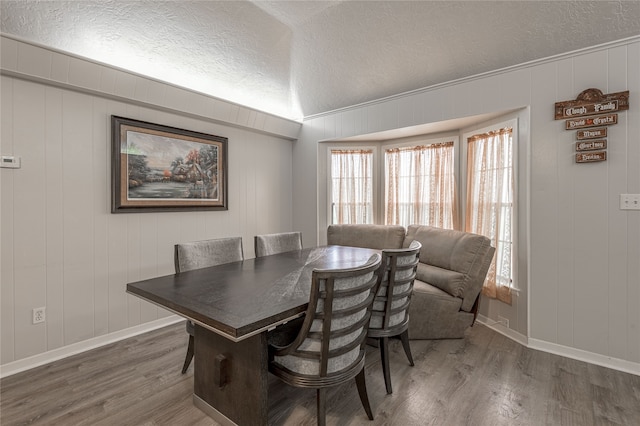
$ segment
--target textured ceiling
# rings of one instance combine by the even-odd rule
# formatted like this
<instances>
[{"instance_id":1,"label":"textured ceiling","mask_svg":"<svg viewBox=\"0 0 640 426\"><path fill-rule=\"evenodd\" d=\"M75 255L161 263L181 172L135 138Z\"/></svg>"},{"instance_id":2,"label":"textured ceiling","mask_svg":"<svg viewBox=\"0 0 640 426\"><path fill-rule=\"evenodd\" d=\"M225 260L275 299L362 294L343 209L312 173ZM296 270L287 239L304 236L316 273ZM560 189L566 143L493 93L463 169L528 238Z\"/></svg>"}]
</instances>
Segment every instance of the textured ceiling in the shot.
<instances>
[{"instance_id":1,"label":"textured ceiling","mask_svg":"<svg viewBox=\"0 0 640 426\"><path fill-rule=\"evenodd\" d=\"M71 1L1 0L1 31L18 37L279 115L299 118L534 60L640 34L640 1L331 1L225 1L89 0Z\"/></svg>"}]
</instances>

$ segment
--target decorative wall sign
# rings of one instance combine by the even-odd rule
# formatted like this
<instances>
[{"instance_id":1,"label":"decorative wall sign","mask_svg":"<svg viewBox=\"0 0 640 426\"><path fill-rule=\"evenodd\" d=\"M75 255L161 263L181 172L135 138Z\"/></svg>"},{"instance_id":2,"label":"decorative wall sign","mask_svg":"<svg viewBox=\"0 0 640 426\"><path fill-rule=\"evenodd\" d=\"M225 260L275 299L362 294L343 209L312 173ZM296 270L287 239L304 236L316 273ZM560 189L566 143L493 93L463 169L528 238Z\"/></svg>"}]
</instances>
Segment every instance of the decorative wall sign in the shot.
<instances>
[{"instance_id":1,"label":"decorative wall sign","mask_svg":"<svg viewBox=\"0 0 640 426\"><path fill-rule=\"evenodd\" d=\"M602 138L607 137L607 127L593 129L585 130L581 130L577 131L576 136L578 140L593 139Z\"/></svg>"},{"instance_id":2,"label":"decorative wall sign","mask_svg":"<svg viewBox=\"0 0 640 426\"><path fill-rule=\"evenodd\" d=\"M618 103L619 102L616 100L600 103L594 103L586 104L579 106L571 107L567 107L563 109L563 114L561 118L566 118L579 117L591 115L599 113L608 112L613 112L618 111Z\"/></svg>"},{"instance_id":3,"label":"decorative wall sign","mask_svg":"<svg viewBox=\"0 0 640 426\"><path fill-rule=\"evenodd\" d=\"M592 129L580 130L576 132L575 159L576 163L585 163L606 161L607 157L606 151L607 145L607 127L601 127L617 124L618 120L618 114L613 112L629 110L629 91L618 92L604 95L599 89L591 88L581 92L575 100L559 102L555 102L555 120L566 119L565 125L567 130L597 127Z\"/></svg>"},{"instance_id":4,"label":"decorative wall sign","mask_svg":"<svg viewBox=\"0 0 640 426\"><path fill-rule=\"evenodd\" d=\"M115 116L111 116L112 134L112 213L206 210L227 210L227 138Z\"/></svg>"},{"instance_id":5,"label":"decorative wall sign","mask_svg":"<svg viewBox=\"0 0 640 426\"><path fill-rule=\"evenodd\" d=\"M579 94L576 100L564 101L555 103L555 120L592 115L625 110L629 110L629 91L619 92L605 95L599 89L591 88L585 90Z\"/></svg>"},{"instance_id":6,"label":"decorative wall sign","mask_svg":"<svg viewBox=\"0 0 640 426\"><path fill-rule=\"evenodd\" d=\"M601 140L596 140L580 141L576 142L576 151L582 151L601 150L607 148L607 142L605 138Z\"/></svg>"},{"instance_id":7,"label":"decorative wall sign","mask_svg":"<svg viewBox=\"0 0 640 426\"><path fill-rule=\"evenodd\" d=\"M605 115L589 117L573 119L566 120L566 129L568 130L575 129L598 126L609 125L617 124L618 114L609 114Z\"/></svg>"},{"instance_id":8,"label":"decorative wall sign","mask_svg":"<svg viewBox=\"0 0 640 426\"><path fill-rule=\"evenodd\" d=\"M599 152L576 153L576 163L584 163L593 162L606 161L606 151L597 151Z\"/></svg>"}]
</instances>

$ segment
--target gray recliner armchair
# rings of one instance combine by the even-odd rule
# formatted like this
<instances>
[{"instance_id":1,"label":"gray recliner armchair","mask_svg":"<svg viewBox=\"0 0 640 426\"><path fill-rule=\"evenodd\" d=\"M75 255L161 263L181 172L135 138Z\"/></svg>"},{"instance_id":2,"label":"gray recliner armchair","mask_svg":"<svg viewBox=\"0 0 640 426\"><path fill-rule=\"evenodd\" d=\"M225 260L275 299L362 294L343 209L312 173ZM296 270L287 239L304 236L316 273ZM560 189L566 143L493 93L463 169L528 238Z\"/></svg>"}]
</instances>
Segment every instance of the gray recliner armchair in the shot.
<instances>
[{"instance_id":1,"label":"gray recliner armchair","mask_svg":"<svg viewBox=\"0 0 640 426\"><path fill-rule=\"evenodd\" d=\"M474 324L481 290L495 251L489 238L481 235L459 231L419 225L409 225L403 245L408 246L413 241L419 241L422 245L418 267L414 284L414 291L409 312L410 318L409 339L463 338L466 329Z\"/></svg>"}]
</instances>

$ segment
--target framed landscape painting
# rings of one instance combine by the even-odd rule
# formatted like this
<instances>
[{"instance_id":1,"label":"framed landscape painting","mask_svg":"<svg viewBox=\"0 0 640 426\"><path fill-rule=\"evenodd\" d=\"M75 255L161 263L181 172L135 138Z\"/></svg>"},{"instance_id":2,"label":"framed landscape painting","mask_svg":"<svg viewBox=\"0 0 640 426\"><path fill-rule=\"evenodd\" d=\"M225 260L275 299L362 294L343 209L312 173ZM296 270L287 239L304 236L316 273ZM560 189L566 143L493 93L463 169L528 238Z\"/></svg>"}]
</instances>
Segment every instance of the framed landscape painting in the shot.
<instances>
[{"instance_id":1,"label":"framed landscape painting","mask_svg":"<svg viewBox=\"0 0 640 426\"><path fill-rule=\"evenodd\" d=\"M133 212L153 212L211 210L227 210L227 138L115 116L111 116L112 140L112 213Z\"/></svg>"}]
</instances>

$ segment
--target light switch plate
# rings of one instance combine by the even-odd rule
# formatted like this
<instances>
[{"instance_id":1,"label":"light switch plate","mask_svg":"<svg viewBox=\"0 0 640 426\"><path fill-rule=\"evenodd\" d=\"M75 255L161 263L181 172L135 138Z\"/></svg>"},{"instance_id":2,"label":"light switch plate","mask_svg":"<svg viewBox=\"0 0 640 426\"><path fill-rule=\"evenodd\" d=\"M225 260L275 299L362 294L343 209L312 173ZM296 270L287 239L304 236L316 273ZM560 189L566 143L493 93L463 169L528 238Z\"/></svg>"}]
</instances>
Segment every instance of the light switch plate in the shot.
<instances>
[{"instance_id":1,"label":"light switch plate","mask_svg":"<svg viewBox=\"0 0 640 426\"><path fill-rule=\"evenodd\" d=\"M620 210L640 210L640 194L620 194Z\"/></svg>"}]
</instances>

